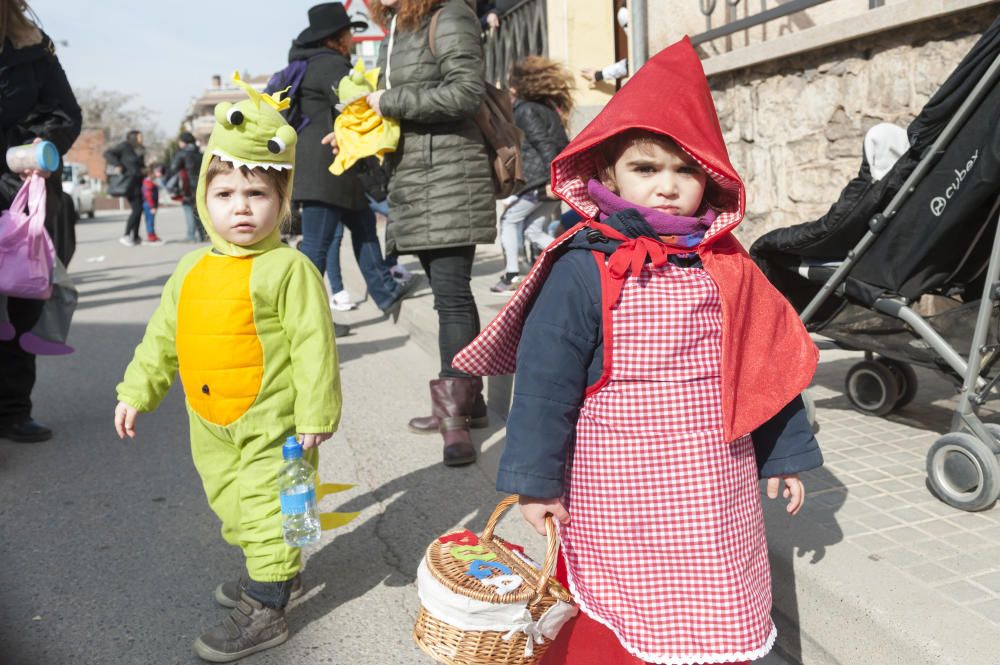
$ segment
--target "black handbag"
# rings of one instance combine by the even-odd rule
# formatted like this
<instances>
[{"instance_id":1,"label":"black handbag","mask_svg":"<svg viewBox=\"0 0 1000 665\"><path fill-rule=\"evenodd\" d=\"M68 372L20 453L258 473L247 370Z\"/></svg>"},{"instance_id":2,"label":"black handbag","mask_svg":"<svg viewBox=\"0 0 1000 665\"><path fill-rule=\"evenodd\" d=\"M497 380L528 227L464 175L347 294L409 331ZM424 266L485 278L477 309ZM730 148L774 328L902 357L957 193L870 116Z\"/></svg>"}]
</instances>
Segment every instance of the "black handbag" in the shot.
<instances>
[{"instance_id":1,"label":"black handbag","mask_svg":"<svg viewBox=\"0 0 1000 665\"><path fill-rule=\"evenodd\" d=\"M354 167L354 171L365 193L369 195L375 202L382 202L386 200L388 193L389 172L383 164L375 157L367 157L359 160Z\"/></svg>"},{"instance_id":2,"label":"black handbag","mask_svg":"<svg viewBox=\"0 0 1000 665\"><path fill-rule=\"evenodd\" d=\"M131 180L131 176L124 174L110 174L108 178L107 192L109 196L121 197L127 195L129 189L129 185Z\"/></svg>"}]
</instances>

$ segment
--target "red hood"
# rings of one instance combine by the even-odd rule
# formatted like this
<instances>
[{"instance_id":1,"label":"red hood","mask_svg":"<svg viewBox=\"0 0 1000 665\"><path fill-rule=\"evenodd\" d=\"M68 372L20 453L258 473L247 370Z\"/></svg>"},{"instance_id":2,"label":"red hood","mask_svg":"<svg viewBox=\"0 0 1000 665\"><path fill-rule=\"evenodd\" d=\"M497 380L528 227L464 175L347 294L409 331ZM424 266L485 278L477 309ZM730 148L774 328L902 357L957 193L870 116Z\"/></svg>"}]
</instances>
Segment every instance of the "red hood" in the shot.
<instances>
[{"instance_id":1,"label":"red hood","mask_svg":"<svg viewBox=\"0 0 1000 665\"><path fill-rule=\"evenodd\" d=\"M727 204L706 236L707 240L733 228L742 220L745 209L745 191L742 181L730 161L701 62L686 36L680 41L662 50L647 62L610 101L596 118L552 161L551 175L554 192L587 219L597 214L597 207L587 194L587 182L597 174L590 150L606 139L629 129L638 128L666 135L700 163L712 179L729 195Z\"/></svg>"}]
</instances>

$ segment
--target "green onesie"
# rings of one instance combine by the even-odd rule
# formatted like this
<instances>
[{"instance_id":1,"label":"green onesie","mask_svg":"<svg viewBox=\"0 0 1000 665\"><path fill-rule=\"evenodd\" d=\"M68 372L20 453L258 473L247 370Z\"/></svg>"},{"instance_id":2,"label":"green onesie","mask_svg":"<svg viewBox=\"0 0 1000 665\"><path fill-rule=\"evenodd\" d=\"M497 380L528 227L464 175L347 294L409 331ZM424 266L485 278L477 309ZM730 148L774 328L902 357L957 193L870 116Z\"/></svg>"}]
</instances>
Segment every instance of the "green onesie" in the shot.
<instances>
[{"instance_id":1,"label":"green onesie","mask_svg":"<svg viewBox=\"0 0 1000 665\"><path fill-rule=\"evenodd\" d=\"M318 271L303 254L281 243L279 230L252 246L237 246L222 239L214 229L205 204L207 166L214 155L237 166L293 169L296 134L277 112L288 104L247 86L234 77L251 98L235 104L221 103L214 109L217 121L207 146L197 188L197 208L213 246L185 254L165 286L159 304L117 390L119 400L143 412L157 408L179 371L189 414L193 458L210 505L221 520L224 540L243 549L250 578L263 583L289 580L300 570L300 551L284 544L276 478L282 463L281 446L286 435L334 432L340 420L341 396L337 357L326 291ZM319 460L316 448L305 456L315 466Z\"/></svg>"}]
</instances>

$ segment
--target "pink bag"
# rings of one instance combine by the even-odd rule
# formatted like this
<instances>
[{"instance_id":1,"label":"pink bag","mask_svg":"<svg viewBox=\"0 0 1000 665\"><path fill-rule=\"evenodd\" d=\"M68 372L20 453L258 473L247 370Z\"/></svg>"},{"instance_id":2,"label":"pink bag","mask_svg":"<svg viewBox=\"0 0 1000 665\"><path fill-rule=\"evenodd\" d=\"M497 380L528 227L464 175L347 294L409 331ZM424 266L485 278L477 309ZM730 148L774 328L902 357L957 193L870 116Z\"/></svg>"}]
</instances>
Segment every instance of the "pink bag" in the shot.
<instances>
[{"instance_id":1,"label":"pink bag","mask_svg":"<svg viewBox=\"0 0 1000 665\"><path fill-rule=\"evenodd\" d=\"M54 254L53 244L44 226L46 211L46 181L38 175L32 175L24 184L15 196L10 209L0 213L0 294L30 299L48 300L52 293L51 279Z\"/></svg>"}]
</instances>

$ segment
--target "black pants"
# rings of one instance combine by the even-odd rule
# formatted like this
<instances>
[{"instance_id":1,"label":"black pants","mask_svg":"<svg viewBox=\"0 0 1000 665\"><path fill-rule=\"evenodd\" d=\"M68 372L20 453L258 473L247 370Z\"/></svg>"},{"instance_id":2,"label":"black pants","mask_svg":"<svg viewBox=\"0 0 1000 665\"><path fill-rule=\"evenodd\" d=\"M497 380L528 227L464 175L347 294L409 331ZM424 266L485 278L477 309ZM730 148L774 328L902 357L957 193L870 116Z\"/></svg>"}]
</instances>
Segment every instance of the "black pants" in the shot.
<instances>
[{"instance_id":1,"label":"black pants","mask_svg":"<svg viewBox=\"0 0 1000 665\"><path fill-rule=\"evenodd\" d=\"M137 189L127 197L131 208L129 216L127 219L124 236L128 236L137 241L139 240L139 228L141 219L143 212L143 202L141 189Z\"/></svg>"},{"instance_id":2,"label":"black pants","mask_svg":"<svg viewBox=\"0 0 1000 665\"><path fill-rule=\"evenodd\" d=\"M429 280L439 321L439 345L441 364L440 377L468 377L469 375L452 368L451 363L454 356L474 339L481 329L477 307L470 286L471 272L475 254L475 246L464 246L416 252L421 264Z\"/></svg>"},{"instance_id":3,"label":"black pants","mask_svg":"<svg viewBox=\"0 0 1000 665\"><path fill-rule=\"evenodd\" d=\"M0 342L0 427L23 422L31 417L31 393L35 382L36 372L35 356L21 349L18 343L20 334L30 331L36 324L41 314L44 301L15 298L11 297L7 301L7 307L11 322L17 332L13 340Z\"/></svg>"}]
</instances>

